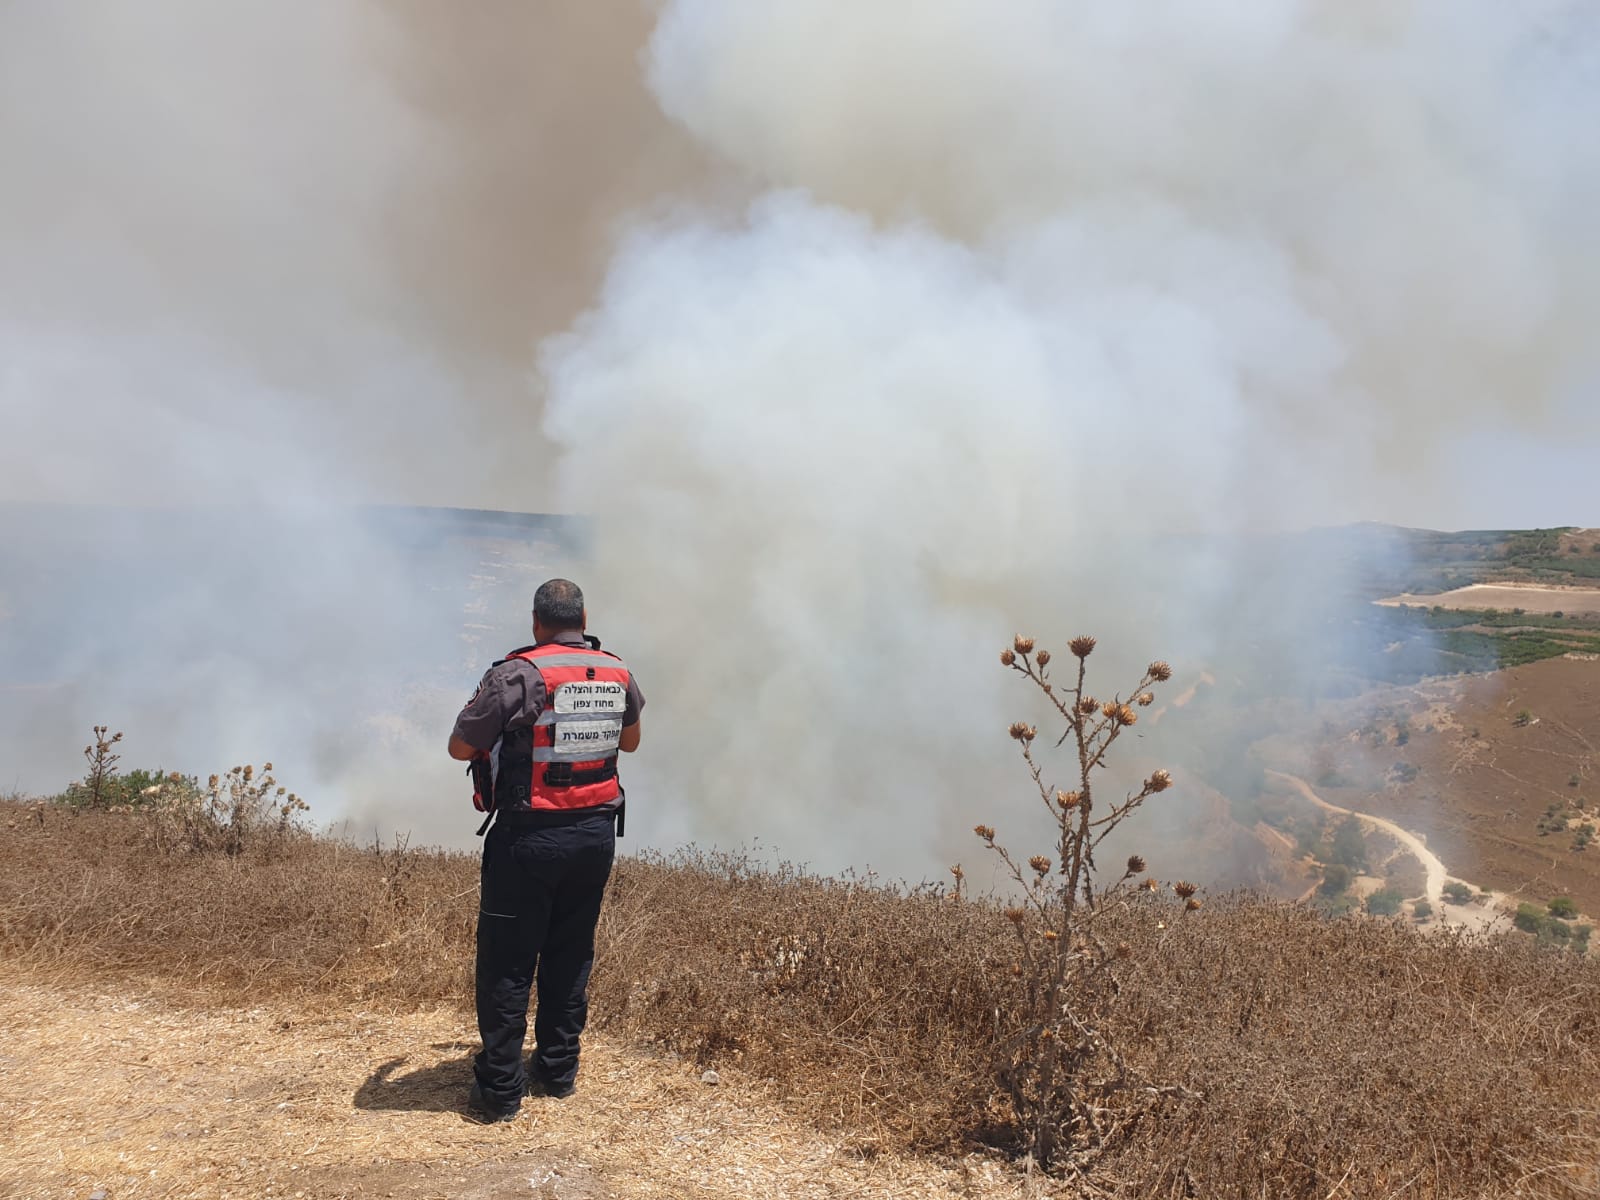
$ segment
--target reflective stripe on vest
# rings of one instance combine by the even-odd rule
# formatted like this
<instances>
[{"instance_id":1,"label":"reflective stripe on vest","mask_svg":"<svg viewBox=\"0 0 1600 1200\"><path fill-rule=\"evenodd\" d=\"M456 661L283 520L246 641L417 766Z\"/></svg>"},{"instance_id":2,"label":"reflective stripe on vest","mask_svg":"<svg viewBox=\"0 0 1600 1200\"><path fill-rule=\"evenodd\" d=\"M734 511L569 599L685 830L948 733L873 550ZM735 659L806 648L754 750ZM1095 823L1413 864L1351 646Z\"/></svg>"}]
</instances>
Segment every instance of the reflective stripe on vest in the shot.
<instances>
[{"instance_id":1,"label":"reflective stripe on vest","mask_svg":"<svg viewBox=\"0 0 1600 1200\"><path fill-rule=\"evenodd\" d=\"M606 652L558 643L546 643L509 656L526 661L538 671L545 688L545 705L532 730L529 806L537 810L589 808L613 802L622 794L616 766L630 675L623 661Z\"/></svg>"}]
</instances>

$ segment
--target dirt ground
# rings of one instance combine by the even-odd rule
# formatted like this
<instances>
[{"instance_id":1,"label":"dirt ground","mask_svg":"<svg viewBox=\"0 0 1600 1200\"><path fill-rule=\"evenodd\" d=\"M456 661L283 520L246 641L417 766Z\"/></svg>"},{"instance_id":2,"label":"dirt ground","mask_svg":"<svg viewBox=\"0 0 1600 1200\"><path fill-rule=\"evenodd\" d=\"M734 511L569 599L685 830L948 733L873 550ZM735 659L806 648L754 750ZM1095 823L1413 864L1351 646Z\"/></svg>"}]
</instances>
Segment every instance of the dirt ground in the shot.
<instances>
[{"instance_id":1,"label":"dirt ground","mask_svg":"<svg viewBox=\"0 0 1600 1200\"><path fill-rule=\"evenodd\" d=\"M797 1124L756 1088L725 1075L712 1086L687 1064L634 1052L597 1038L587 1040L579 1093L564 1101L528 1100L517 1123L483 1127L468 1120L464 1107L474 1032L461 1014L194 1008L151 993L69 987L0 974L0 1020L8 1033L0 1053L0 1125L6 1132L0 1195L25 1200L131 1200L156 1197L345 1197L578 1200L704 1197L1017 1197L1048 1194L996 1161L977 1157L942 1164L875 1154Z\"/></svg>"},{"instance_id":2,"label":"dirt ground","mask_svg":"<svg viewBox=\"0 0 1600 1200\"><path fill-rule=\"evenodd\" d=\"M1600 589L1511 583L1471 584L1470 585L1435 595L1420 595L1408 593L1377 601L1380 605L1395 606L1441 607L1454 610L1521 609L1529 613L1548 614L1559 612L1589 615L1600 615Z\"/></svg>"},{"instance_id":3,"label":"dirt ground","mask_svg":"<svg viewBox=\"0 0 1600 1200\"><path fill-rule=\"evenodd\" d=\"M1434 681L1412 688L1388 688L1349 707L1318 752L1321 771L1336 769L1342 786L1318 778L1319 763L1308 764L1308 776L1322 797L1340 806L1385 817L1420 835L1456 877L1518 900L1541 902L1559 895L1571 896L1586 915L1600 915L1600 840L1575 850L1577 828L1600 823L1600 661L1567 656L1486 675ZM1551 831L1546 816L1554 807L1567 823L1567 829ZM1396 769L1405 763L1418 769L1411 782L1399 782ZM1405 716L1410 736L1400 745L1395 722ZM1358 731L1375 731L1384 741L1375 745Z\"/></svg>"},{"instance_id":4,"label":"dirt ground","mask_svg":"<svg viewBox=\"0 0 1600 1200\"><path fill-rule=\"evenodd\" d=\"M1313 805L1337 815L1353 815L1364 824L1392 839L1398 855L1413 860L1422 871L1424 882L1419 899L1426 899L1432 907L1433 917L1417 923L1426 928L1455 928L1478 932L1511 927L1506 895L1502 893L1483 891L1457 875L1452 876L1444 862L1428 848L1425 839L1383 818L1332 805L1300 778L1270 770L1266 774L1279 785L1292 789ZM1379 875L1357 875L1351 889L1363 900L1389 883L1395 871L1392 857L1380 865ZM1444 894L1445 884L1452 880L1470 885L1475 898L1463 904L1452 900ZM1299 897L1303 901L1310 900L1315 890L1315 885Z\"/></svg>"}]
</instances>

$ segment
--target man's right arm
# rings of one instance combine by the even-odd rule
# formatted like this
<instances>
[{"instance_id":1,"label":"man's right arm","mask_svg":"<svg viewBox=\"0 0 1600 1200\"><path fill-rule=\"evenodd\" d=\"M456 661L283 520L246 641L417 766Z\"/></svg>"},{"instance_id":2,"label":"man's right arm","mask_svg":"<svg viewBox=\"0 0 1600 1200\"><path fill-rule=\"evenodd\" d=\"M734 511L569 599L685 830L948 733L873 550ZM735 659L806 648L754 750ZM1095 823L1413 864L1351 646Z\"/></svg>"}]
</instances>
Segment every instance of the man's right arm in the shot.
<instances>
[{"instance_id":1,"label":"man's right arm","mask_svg":"<svg viewBox=\"0 0 1600 1200\"><path fill-rule=\"evenodd\" d=\"M465 761L487 757L504 730L506 697L503 680L498 677L495 668L490 668L483 677L477 689L459 714L448 741L448 753L454 760Z\"/></svg>"},{"instance_id":2,"label":"man's right arm","mask_svg":"<svg viewBox=\"0 0 1600 1200\"><path fill-rule=\"evenodd\" d=\"M452 732L448 745L448 752L451 758L460 761L469 761L486 756L487 752L479 750Z\"/></svg>"}]
</instances>

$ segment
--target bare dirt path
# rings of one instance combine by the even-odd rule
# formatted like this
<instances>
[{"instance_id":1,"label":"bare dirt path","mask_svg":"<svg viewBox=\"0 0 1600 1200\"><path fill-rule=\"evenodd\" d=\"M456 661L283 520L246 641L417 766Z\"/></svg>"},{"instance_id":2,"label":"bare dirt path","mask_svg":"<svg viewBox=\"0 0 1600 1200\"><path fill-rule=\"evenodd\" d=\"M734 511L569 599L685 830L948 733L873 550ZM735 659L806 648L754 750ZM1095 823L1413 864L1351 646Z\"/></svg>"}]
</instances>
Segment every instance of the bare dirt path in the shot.
<instances>
[{"instance_id":1,"label":"bare dirt path","mask_svg":"<svg viewBox=\"0 0 1600 1200\"><path fill-rule=\"evenodd\" d=\"M1265 773L1293 787L1311 803L1329 812L1354 817L1362 822L1383 830L1407 848L1424 867L1426 874L1426 896L1437 912L1443 906L1443 888L1449 876L1443 863L1426 845L1420 837L1385 819L1343 808L1325 800L1315 793L1306 781L1296 776L1268 769Z\"/></svg>"},{"instance_id":2,"label":"bare dirt path","mask_svg":"<svg viewBox=\"0 0 1600 1200\"><path fill-rule=\"evenodd\" d=\"M1577 614L1600 615L1600 588L1508 582L1471 584L1442 593L1425 595L1407 593L1375 601L1379 605L1393 607L1441 607L1455 610L1520 609L1532 613L1548 614L1558 611Z\"/></svg>"},{"instance_id":3,"label":"bare dirt path","mask_svg":"<svg viewBox=\"0 0 1600 1200\"><path fill-rule=\"evenodd\" d=\"M587 1041L579 1093L566 1101L529 1100L516 1123L486 1127L469 1122L462 1110L473 1038L469 1019L454 1011L394 1014L335 1009L211 1009L133 989L68 986L0 972L0 1131L0 1196L31 1200L139 1200L156 1197L260 1198L341 1197L564 1200L769 1197L964 1197L1013 1200L1049 1193L990 1158L936 1161L901 1157L800 1125L755 1085L729 1078L708 1086L692 1066L592 1038Z\"/></svg>"}]
</instances>

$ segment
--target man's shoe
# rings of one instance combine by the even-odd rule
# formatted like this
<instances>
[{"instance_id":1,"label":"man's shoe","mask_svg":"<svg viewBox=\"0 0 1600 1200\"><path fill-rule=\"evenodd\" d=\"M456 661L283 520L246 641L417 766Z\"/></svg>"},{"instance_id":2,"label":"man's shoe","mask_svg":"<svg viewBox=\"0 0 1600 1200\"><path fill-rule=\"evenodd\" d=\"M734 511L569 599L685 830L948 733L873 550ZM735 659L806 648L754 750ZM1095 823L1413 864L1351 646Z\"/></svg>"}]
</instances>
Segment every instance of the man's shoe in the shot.
<instances>
[{"instance_id":1,"label":"man's shoe","mask_svg":"<svg viewBox=\"0 0 1600 1200\"><path fill-rule=\"evenodd\" d=\"M478 1084L474 1082L469 1091L468 1106L474 1118L485 1124L506 1123L516 1120L519 1115L520 1105L505 1110L492 1105L485 1096Z\"/></svg>"},{"instance_id":2,"label":"man's shoe","mask_svg":"<svg viewBox=\"0 0 1600 1200\"><path fill-rule=\"evenodd\" d=\"M556 1084L530 1075L526 1089L526 1094L530 1096L558 1099L564 1099L573 1095L576 1089L574 1083Z\"/></svg>"}]
</instances>

